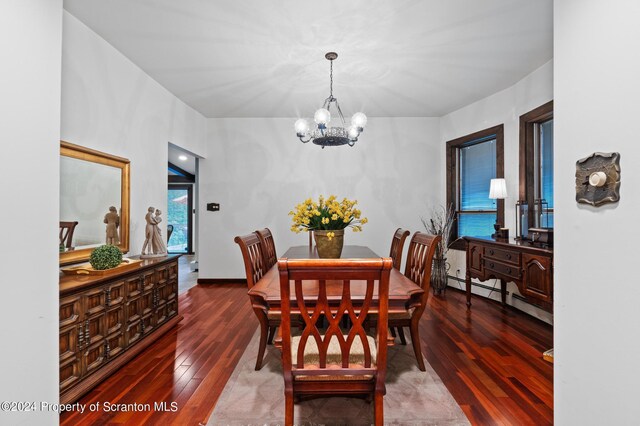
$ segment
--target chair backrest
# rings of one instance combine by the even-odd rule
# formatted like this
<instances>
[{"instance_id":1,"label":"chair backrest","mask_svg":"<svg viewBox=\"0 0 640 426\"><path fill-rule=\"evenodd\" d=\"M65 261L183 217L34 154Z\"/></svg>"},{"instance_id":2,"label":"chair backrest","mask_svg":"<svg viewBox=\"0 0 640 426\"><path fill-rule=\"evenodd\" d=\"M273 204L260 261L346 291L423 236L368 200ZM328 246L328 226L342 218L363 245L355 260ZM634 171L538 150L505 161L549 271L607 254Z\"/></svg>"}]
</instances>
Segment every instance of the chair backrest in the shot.
<instances>
[{"instance_id":1,"label":"chair backrest","mask_svg":"<svg viewBox=\"0 0 640 426\"><path fill-rule=\"evenodd\" d=\"M375 380L376 386L383 386L386 371L389 279L392 262L390 258L372 259L278 259L280 282L282 314L281 318L283 365L286 386L297 376L327 376L314 378L314 382L344 382L344 378L335 376L366 376ZM367 337L363 324L369 315L377 314L377 339L375 352ZM300 316L293 317L296 322L301 318L304 323L301 336L292 339L291 332L292 311ZM328 321L328 328L323 331L318 328L318 320L322 315ZM317 351L317 357L305 361L305 351L309 345L309 350ZM351 296L357 292L365 295L362 300L354 301ZM339 328L344 316L350 319L348 327ZM355 350L360 352L354 362ZM292 354L292 340L296 344ZM327 356L332 351L331 359Z\"/></svg>"},{"instance_id":2,"label":"chair backrest","mask_svg":"<svg viewBox=\"0 0 640 426\"><path fill-rule=\"evenodd\" d=\"M421 287L424 291L420 302L420 306L415 307L419 310L415 313L421 315L425 307L428 300L433 259L436 248L443 237L420 232L416 232L412 237L409 246L407 260L404 275Z\"/></svg>"},{"instance_id":3,"label":"chair backrest","mask_svg":"<svg viewBox=\"0 0 640 426\"><path fill-rule=\"evenodd\" d=\"M410 234L410 232L399 227L395 232L393 236L389 255L393 260L393 267L398 270L400 270L402 257L402 253L405 240Z\"/></svg>"},{"instance_id":4,"label":"chair backrest","mask_svg":"<svg viewBox=\"0 0 640 426\"><path fill-rule=\"evenodd\" d=\"M244 262L248 288L252 288L255 284L269 269L265 265L262 244L256 233L252 233L244 236L237 236L233 239L240 247Z\"/></svg>"},{"instance_id":5,"label":"chair backrest","mask_svg":"<svg viewBox=\"0 0 640 426\"><path fill-rule=\"evenodd\" d=\"M275 246L274 239L271 232L268 227L263 229L255 231L262 244L263 252L266 268L269 269L276 264L277 260L277 256Z\"/></svg>"},{"instance_id":6,"label":"chair backrest","mask_svg":"<svg viewBox=\"0 0 640 426\"><path fill-rule=\"evenodd\" d=\"M168 224L167 227L167 243L168 243L171 237L171 235L174 229L174 226L172 224Z\"/></svg>"},{"instance_id":7,"label":"chair backrest","mask_svg":"<svg viewBox=\"0 0 640 426\"><path fill-rule=\"evenodd\" d=\"M59 224L60 229L59 230L59 241L60 245L66 248L72 248L74 230L79 221L60 221Z\"/></svg>"}]
</instances>

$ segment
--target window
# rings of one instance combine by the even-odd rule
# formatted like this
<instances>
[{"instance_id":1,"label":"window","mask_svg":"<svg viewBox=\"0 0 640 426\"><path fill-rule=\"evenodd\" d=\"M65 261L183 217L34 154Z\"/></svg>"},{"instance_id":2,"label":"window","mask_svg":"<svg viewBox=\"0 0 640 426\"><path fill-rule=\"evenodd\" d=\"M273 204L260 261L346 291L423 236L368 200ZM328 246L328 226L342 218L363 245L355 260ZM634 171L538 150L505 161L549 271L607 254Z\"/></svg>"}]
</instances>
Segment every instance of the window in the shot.
<instances>
[{"instance_id":1,"label":"window","mask_svg":"<svg viewBox=\"0 0 640 426\"><path fill-rule=\"evenodd\" d=\"M493 226L495 222L504 223L504 201L489 199L490 179L503 176L504 170L503 160L504 150L503 124L482 131L447 142L447 204L452 205L456 213L456 222L453 228L453 239L464 236L488 236L494 232ZM453 244L452 248L463 248L462 244Z\"/></svg>"},{"instance_id":2,"label":"window","mask_svg":"<svg viewBox=\"0 0 640 426\"><path fill-rule=\"evenodd\" d=\"M554 178L553 173L553 100L525 114L520 117L520 200L527 201L529 214L528 221L531 227L553 227L553 210L554 206L553 187Z\"/></svg>"}]
</instances>

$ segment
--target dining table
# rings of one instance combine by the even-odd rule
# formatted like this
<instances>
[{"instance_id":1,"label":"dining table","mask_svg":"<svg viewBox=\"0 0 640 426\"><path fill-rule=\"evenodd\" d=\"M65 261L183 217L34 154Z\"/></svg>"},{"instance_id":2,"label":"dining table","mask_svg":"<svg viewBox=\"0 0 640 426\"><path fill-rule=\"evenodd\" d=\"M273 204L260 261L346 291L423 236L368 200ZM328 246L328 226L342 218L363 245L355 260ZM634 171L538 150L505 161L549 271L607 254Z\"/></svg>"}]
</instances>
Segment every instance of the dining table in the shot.
<instances>
[{"instance_id":1,"label":"dining table","mask_svg":"<svg viewBox=\"0 0 640 426\"><path fill-rule=\"evenodd\" d=\"M424 290L396 269L392 267L389 280L389 313L404 313L415 303L419 302ZM277 262L248 292L252 302L266 307L271 312L280 312L281 306L280 281ZM368 259L381 257L366 246L344 245L341 256L342 259ZM319 259L316 248L307 246L292 246L279 258L284 259ZM353 281L351 289L351 299L356 301L364 299L366 287L366 281L359 282ZM337 281L334 285L327 284L327 297L330 303L332 299L339 301L342 294L342 283ZM305 296L312 298L318 294L313 290L318 287L318 282L310 281L306 283ZM295 294L294 283L291 281L291 291L293 306L295 306ZM374 290L374 303L377 299L377 290Z\"/></svg>"}]
</instances>

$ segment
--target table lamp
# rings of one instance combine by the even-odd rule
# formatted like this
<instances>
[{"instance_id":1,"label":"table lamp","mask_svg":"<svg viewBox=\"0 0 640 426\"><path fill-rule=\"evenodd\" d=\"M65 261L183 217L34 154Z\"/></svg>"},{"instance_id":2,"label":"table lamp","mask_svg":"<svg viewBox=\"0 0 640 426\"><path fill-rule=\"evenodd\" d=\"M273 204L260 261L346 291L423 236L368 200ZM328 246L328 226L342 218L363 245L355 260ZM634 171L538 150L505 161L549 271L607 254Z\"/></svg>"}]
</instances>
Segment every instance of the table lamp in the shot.
<instances>
[{"instance_id":1,"label":"table lamp","mask_svg":"<svg viewBox=\"0 0 640 426\"><path fill-rule=\"evenodd\" d=\"M489 199L503 199L507 198L506 182L504 178L496 178L490 180L490 188ZM495 238L500 237L504 237L500 231L501 226L503 225L498 222L496 216L496 222L494 225L495 233L491 236Z\"/></svg>"}]
</instances>

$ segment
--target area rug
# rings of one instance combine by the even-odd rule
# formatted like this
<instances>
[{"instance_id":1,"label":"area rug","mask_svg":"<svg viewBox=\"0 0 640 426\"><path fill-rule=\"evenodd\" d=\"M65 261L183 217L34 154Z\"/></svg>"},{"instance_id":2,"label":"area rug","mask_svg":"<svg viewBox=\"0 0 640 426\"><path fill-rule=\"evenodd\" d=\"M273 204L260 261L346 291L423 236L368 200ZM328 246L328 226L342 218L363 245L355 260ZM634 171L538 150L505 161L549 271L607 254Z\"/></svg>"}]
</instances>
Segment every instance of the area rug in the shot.
<instances>
[{"instance_id":1,"label":"area rug","mask_svg":"<svg viewBox=\"0 0 640 426\"><path fill-rule=\"evenodd\" d=\"M430 365L425 360L426 372L418 370L410 341L406 346L398 344L389 348L386 382L387 393L384 399L384 409L385 425L469 425L467 418ZM267 353L261 371L254 370L259 340L259 330L253 337L226 385L207 424L216 426L229 425L284 425L284 384L281 365L280 352L274 346L267 346ZM373 406L360 398L329 397L306 400L295 404L294 421L296 425L369 425L373 423Z\"/></svg>"}]
</instances>

